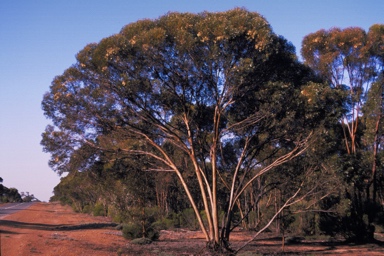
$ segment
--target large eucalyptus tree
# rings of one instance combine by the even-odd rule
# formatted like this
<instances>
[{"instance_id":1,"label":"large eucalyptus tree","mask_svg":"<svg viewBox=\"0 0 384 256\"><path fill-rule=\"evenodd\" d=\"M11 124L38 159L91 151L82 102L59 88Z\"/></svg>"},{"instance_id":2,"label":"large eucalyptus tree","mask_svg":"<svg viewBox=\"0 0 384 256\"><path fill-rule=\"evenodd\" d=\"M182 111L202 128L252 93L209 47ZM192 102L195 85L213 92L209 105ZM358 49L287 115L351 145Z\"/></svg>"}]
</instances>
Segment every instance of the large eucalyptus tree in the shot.
<instances>
[{"instance_id":1,"label":"large eucalyptus tree","mask_svg":"<svg viewBox=\"0 0 384 256\"><path fill-rule=\"evenodd\" d=\"M134 157L145 156L144 171L170 171L177 176L185 191L207 241L211 248L228 247L233 213L238 210L236 204L245 190L259 177L303 153L308 147L312 132L324 118L313 107L306 108L310 99L300 92L312 78L311 71L297 61L293 46L284 39L274 34L268 22L259 14L241 9L235 9L226 12L193 14L187 13L170 13L155 20L143 20L127 25L117 34L104 39L98 43L90 44L77 54L77 63L55 78L48 93L44 97L42 105L46 116L52 120L53 125L47 126L42 142L44 149L52 155L50 165L57 173L83 169L108 155L108 161L130 156ZM278 211L294 203L295 199L308 196L299 183ZM201 195L197 198L191 193L191 176ZM225 212L223 226L219 225L219 209ZM219 190L226 200L225 205L220 205L218 201ZM207 217L206 222L202 220L201 209ZM312 82L311 88L324 88Z\"/></svg>"}]
</instances>

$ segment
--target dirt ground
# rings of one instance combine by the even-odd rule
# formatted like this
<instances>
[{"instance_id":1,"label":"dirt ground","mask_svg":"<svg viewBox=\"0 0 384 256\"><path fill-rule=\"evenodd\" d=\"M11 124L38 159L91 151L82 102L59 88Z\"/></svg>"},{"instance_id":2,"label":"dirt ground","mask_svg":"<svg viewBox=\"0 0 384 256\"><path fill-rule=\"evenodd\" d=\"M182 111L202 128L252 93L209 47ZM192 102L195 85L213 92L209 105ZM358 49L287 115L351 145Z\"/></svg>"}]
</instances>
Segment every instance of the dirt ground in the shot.
<instances>
[{"instance_id":1,"label":"dirt ground","mask_svg":"<svg viewBox=\"0 0 384 256\"><path fill-rule=\"evenodd\" d=\"M0 220L0 256L50 255L54 256L69 255L99 256L106 255L156 255L165 256L188 255L202 255L205 244L201 232L184 230L172 231L162 231L159 241L143 246L133 244L123 238L121 232L112 227L110 219L103 217L95 217L84 214L74 213L69 207L54 203L37 203L26 210L14 214ZM280 238L260 238L253 242L238 254L243 256L258 255L377 255L384 255L384 248L383 243L379 243L364 245L355 245L339 243L328 243L319 241L303 242L286 245L283 253ZM251 237L253 233L243 232L235 232L232 237L232 244L234 248L238 247Z\"/></svg>"}]
</instances>

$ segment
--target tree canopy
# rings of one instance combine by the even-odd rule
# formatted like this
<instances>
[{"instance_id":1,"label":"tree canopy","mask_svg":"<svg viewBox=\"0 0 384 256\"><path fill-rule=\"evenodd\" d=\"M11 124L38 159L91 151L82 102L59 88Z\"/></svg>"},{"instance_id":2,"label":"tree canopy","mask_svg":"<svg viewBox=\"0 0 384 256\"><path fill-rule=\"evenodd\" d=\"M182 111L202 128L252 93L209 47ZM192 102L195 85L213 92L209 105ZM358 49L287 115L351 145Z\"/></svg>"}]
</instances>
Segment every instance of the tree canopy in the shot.
<instances>
[{"instance_id":1,"label":"tree canopy","mask_svg":"<svg viewBox=\"0 0 384 256\"><path fill-rule=\"evenodd\" d=\"M22 197L21 196L16 188L9 188L5 186L2 184L1 183L3 183L3 179L0 177L0 201L2 203L6 203L11 202L9 203L16 202L20 202L22 201Z\"/></svg>"}]
</instances>

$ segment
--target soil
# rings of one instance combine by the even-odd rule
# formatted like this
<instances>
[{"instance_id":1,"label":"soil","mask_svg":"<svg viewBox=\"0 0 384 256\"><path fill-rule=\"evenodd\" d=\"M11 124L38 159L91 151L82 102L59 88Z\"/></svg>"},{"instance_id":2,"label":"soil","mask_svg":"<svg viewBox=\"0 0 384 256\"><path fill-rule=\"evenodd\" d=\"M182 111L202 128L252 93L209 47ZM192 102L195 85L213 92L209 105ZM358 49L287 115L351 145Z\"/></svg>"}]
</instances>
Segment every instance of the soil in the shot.
<instances>
[{"instance_id":1,"label":"soil","mask_svg":"<svg viewBox=\"0 0 384 256\"><path fill-rule=\"evenodd\" d=\"M205 249L205 242L201 232L185 230L167 231L161 231L159 240L147 245L140 245L134 244L122 237L121 232L116 229L110 219L105 217L97 217L73 212L70 207L61 205L57 203L36 203L26 210L8 216L0 220L0 256L50 255L54 256L69 255L91 255L95 256L114 255L158 255L165 256L188 255L207 255ZM281 238L264 236L258 238L242 250L238 255L246 256L255 255L384 255L384 243L379 241L375 243L362 245L346 244L339 241L309 241L301 240L294 243L287 243L284 247L284 252L281 243ZM252 237L252 232L239 231L232 234L232 247L237 248ZM377 239L384 238L383 234L376 234Z\"/></svg>"}]
</instances>

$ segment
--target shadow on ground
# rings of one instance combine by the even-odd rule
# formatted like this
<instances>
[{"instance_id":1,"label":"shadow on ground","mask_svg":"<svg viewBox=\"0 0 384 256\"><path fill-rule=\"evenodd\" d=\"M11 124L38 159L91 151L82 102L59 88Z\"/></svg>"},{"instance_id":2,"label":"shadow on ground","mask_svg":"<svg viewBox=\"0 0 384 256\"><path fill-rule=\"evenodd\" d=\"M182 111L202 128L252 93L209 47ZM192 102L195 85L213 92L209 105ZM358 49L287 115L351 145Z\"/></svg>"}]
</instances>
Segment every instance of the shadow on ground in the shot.
<instances>
[{"instance_id":1,"label":"shadow on ground","mask_svg":"<svg viewBox=\"0 0 384 256\"><path fill-rule=\"evenodd\" d=\"M0 226L18 228L28 229L41 230L70 230L91 229L99 229L109 227L115 227L118 225L115 223L92 223L76 225L54 225L50 224L34 223L20 222L16 221L4 220L0 220Z\"/></svg>"}]
</instances>

